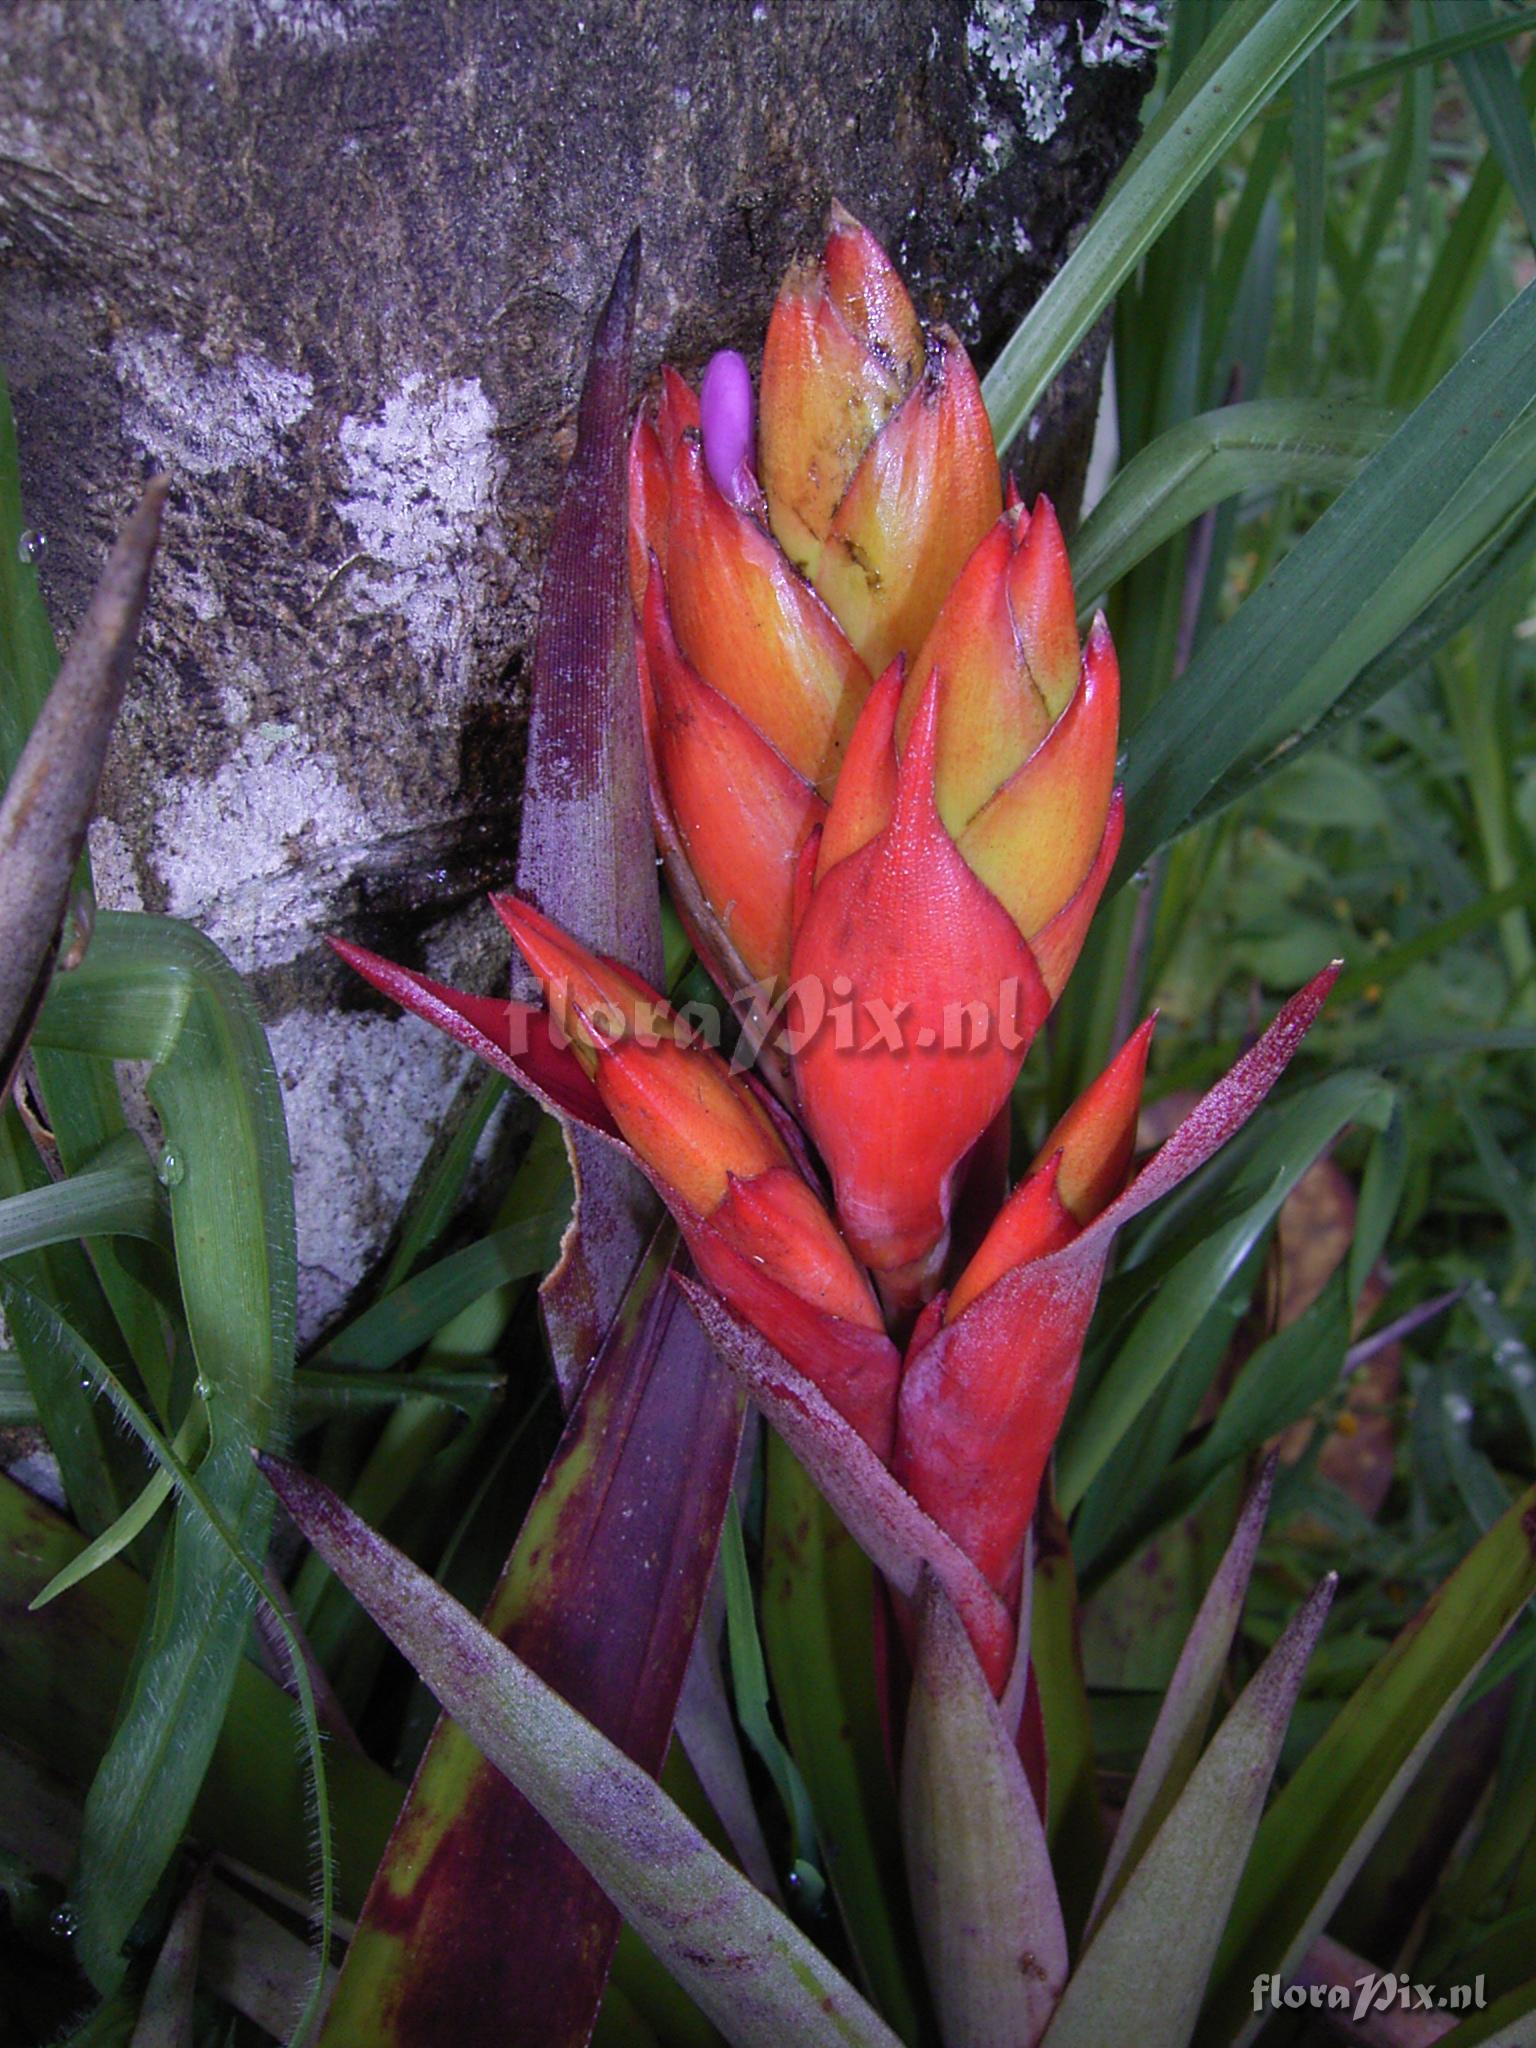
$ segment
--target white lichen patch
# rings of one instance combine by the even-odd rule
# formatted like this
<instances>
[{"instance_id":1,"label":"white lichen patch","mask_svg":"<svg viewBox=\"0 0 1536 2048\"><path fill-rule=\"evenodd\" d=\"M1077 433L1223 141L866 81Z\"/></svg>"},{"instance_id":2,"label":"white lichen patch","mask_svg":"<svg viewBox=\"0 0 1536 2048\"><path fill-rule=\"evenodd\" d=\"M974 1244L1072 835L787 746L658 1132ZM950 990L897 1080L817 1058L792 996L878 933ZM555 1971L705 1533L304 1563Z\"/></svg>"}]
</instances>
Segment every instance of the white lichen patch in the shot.
<instances>
[{"instance_id":1,"label":"white lichen patch","mask_svg":"<svg viewBox=\"0 0 1536 2048\"><path fill-rule=\"evenodd\" d=\"M375 418L345 417L338 432L351 493L337 508L355 532L362 560L349 583L353 597L401 616L411 645L424 666L451 688L467 681L466 635L479 589L478 536L491 509L501 465L494 437L496 414L478 379L450 380L436 385L420 373L410 373Z\"/></svg>"},{"instance_id":2,"label":"white lichen patch","mask_svg":"<svg viewBox=\"0 0 1536 2048\"><path fill-rule=\"evenodd\" d=\"M1036 26L1036 0L980 0L966 27L966 44L971 57L990 74L990 82L1003 91L1026 137L1039 144L1049 140L1064 123L1071 86L1063 74L1061 53L1068 35L1064 24Z\"/></svg>"},{"instance_id":3,"label":"white lichen patch","mask_svg":"<svg viewBox=\"0 0 1536 2048\"><path fill-rule=\"evenodd\" d=\"M1090 34L1080 22L1078 29L1084 63L1092 68L1107 65L1134 66L1144 63L1166 41L1169 25L1169 0L1105 0L1102 16Z\"/></svg>"},{"instance_id":4,"label":"white lichen patch","mask_svg":"<svg viewBox=\"0 0 1536 2048\"><path fill-rule=\"evenodd\" d=\"M459 1084L467 1058L447 1040L425 1032L410 1020L357 1012L315 1014L299 1011L278 1020L268 1035L283 1092L294 1172L299 1268L298 1308L301 1343L316 1335L375 1264Z\"/></svg>"},{"instance_id":5,"label":"white lichen patch","mask_svg":"<svg viewBox=\"0 0 1536 2048\"><path fill-rule=\"evenodd\" d=\"M208 780L175 788L157 823L152 859L166 893L166 909L199 925L243 972L288 961L312 944L336 896L380 834L380 827L342 782L329 755L308 750L295 728L267 723L246 731L235 754Z\"/></svg>"},{"instance_id":6,"label":"white lichen patch","mask_svg":"<svg viewBox=\"0 0 1536 2048\"><path fill-rule=\"evenodd\" d=\"M308 374L282 368L251 351L241 352L230 365L198 363L172 333L121 335L112 345L112 361L124 394L124 428L131 441L170 472L207 476L268 463L277 455L280 437L310 410L315 390Z\"/></svg>"},{"instance_id":7,"label":"white lichen patch","mask_svg":"<svg viewBox=\"0 0 1536 2048\"><path fill-rule=\"evenodd\" d=\"M88 842L92 868L92 882L97 901L103 908L139 912L145 908L139 878L127 839L117 824L109 818L98 817L90 825Z\"/></svg>"},{"instance_id":8,"label":"white lichen patch","mask_svg":"<svg viewBox=\"0 0 1536 2048\"><path fill-rule=\"evenodd\" d=\"M160 17L184 50L208 63L217 60L237 37L259 47L271 40L284 41L300 49L322 50L338 48L371 35L399 0L159 0Z\"/></svg>"}]
</instances>

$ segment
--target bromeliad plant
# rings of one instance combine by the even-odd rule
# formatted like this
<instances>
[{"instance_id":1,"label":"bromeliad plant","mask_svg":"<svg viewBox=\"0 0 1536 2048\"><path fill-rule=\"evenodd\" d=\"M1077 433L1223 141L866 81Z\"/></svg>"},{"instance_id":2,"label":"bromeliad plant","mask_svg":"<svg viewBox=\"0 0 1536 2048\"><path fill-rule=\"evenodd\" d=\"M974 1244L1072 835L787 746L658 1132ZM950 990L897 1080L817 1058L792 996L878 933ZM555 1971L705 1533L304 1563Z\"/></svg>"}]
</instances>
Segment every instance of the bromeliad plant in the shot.
<instances>
[{"instance_id":1,"label":"bromeliad plant","mask_svg":"<svg viewBox=\"0 0 1536 2048\"><path fill-rule=\"evenodd\" d=\"M765 342L760 436L744 359L715 357L697 402L674 373L632 440L630 544L652 812L680 912L723 996L761 1030L765 1001L787 1021L769 1042L781 1060L781 1102L621 962L590 951L529 901L492 898L546 1004L486 1004L336 941L337 951L378 987L462 1040L552 1110L606 1137L639 1167L671 1211L710 1297L705 1317L720 1350L760 1393L762 1372L787 1372L771 1398L832 1411L985 1585L969 1606L974 1646L999 1694L1014 1656L1027 1534L1117 1228L1204 1163L1262 1101L1321 1005L1338 967L1320 973L1127 1190L1152 1019L1064 1116L1005 1201L1010 1095L1030 1045L1070 974L1121 841L1117 666L1102 614L1080 647L1065 543L1049 500L1006 505L978 383L953 334L926 332L875 238L839 209L819 263L789 274ZM850 1482L836 1452L811 1452L818 1479L842 1504Z\"/></svg>"},{"instance_id":2,"label":"bromeliad plant","mask_svg":"<svg viewBox=\"0 0 1536 2048\"><path fill-rule=\"evenodd\" d=\"M924 331L888 258L860 224L837 212L820 262L790 273L765 344L759 433L745 361L717 356L697 400L673 373L631 440L629 557L650 806L674 898L696 948L743 1027L735 1054L621 960L591 948L523 896L493 897L544 1004L468 996L338 939L335 950L375 985L476 1052L556 1115L597 1135L639 1169L671 1212L690 1260L673 1275L717 1350L881 1569L895 1631L886 1648L885 1709L901 1767L909 1883L945 2042L1101 2039L1081 2030L1145 1905L1150 1874L1189 1832L1192 1800L1235 1801L1200 1882L1205 1934L1185 1946L1173 2009L1188 2032L1330 1587L1308 1602L1188 1787L1170 1767L1142 1790L1148 1820L1186 1791L1165 1832L1146 1827L1141 1882L1122 1853L1084 1971L1069 1987L1066 1933L1045 1843L1045 1743L1028 1661L1029 1534L1116 1232L1208 1161L1264 1100L1322 1005L1337 968L1325 967L1137 1174L1131 1172L1151 1018L1058 1122L1010 1194L1006 1182L1012 1086L1076 959L1122 838L1116 657L1101 616L1080 645L1066 549L1051 504L1004 495L975 373L952 334ZM616 1812L598 1799L586 1828L511 1773L733 2039L889 2038L823 1961L777 1966L805 1943L759 1899L749 1991L724 1983L741 1936L678 1935L671 1917L723 1912L743 1882L716 1869L700 1890L651 1872L649 1906L638 1907ZM420 1590L381 1601L361 1528L291 1468L272 1477L318 1550L424 1664ZM1197 1669L1229 1642L1266 1496L1260 1489L1187 1657ZM1211 1703L1205 1680L1168 1708L1196 1738ZM510 1736L473 1721L452 1685L447 1703L498 1761ZM665 1832L686 1825L628 1777L629 1791ZM377 1890L365 1919L397 1911ZM771 1087L743 1063L763 1051Z\"/></svg>"}]
</instances>

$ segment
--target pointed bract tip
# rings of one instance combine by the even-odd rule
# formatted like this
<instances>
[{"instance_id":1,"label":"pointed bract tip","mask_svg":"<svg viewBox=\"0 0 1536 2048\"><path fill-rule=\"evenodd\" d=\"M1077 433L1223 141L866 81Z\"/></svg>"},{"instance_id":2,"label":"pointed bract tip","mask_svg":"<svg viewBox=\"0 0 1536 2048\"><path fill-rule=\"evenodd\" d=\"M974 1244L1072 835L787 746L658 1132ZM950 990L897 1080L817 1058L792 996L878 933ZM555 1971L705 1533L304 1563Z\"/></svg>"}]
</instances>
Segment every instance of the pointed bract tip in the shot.
<instances>
[{"instance_id":1,"label":"pointed bract tip","mask_svg":"<svg viewBox=\"0 0 1536 2048\"><path fill-rule=\"evenodd\" d=\"M302 1470L287 1459L256 1446L252 1446L251 1453L253 1461L265 1479L286 1505L297 1490L295 1480L304 1478Z\"/></svg>"},{"instance_id":2,"label":"pointed bract tip","mask_svg":"<svg viewBox=\"0 0 1536 2048\"><path fill-rule=\"evenodd\" d=\"M590 951L530 903L510 893L492 893L490 902L542 987L553 1019L573 1042L578 1059L582 1059L581 1043L608 1050L638 1026L646 1028L670 1015L664 1002L638 977L614 961Z\"/></svg>"},{"instance_id":3,"label":"pointed bract tip","mask_svg":"<svg viewBox=\"0 0 1536 2048\"><path fill-rule=\"evenodd\" d=\"M641 253L641 235L638 226L631 234L618 263L613 280L598 317L593 338L592 353L593 359L614 357L627 352L631 339L638 289Z\"/></svg>"},{"instance_id":4,"label":"pointed bract tip","mask_svg":"<svg viewBox=\"0 0 1536 2048\"><path fill-rule=\"evenodd\" d=\"M900 765L900 788L907 789L909 775L924 777L931 793L936 764L940 699L942 678L936 663L922 690ZM888 677L904 658L899 656L886 672Z\"/></svg>"},{"instance_id":5,"label":"pointed bract tip","mask_svg":"<svg viewBox=\"0 0 1536 2048\"><path fill-rule=\"evenodd\" d=\"M1279 1463L1279 1448L1271 1448L1265 1455L1253 1480L1241 1503L1233 1540L1227 1552L1245 1585L1252 1562L1252 1558L1267 1519Z\"/></svg>"}]
</instances>

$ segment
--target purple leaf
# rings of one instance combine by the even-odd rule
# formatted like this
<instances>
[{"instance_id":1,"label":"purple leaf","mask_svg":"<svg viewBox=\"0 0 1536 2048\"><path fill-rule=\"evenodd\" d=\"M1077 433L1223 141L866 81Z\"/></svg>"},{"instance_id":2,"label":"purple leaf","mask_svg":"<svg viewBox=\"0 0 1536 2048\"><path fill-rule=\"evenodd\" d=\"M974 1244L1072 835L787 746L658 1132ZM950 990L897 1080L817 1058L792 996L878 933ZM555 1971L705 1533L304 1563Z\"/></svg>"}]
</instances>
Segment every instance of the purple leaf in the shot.
<instances>
[{"instance_id":1,"label":"purple leaf","mask_svg":"<svg viewBox=\"0 0 1536 2048\"><path fill-rule=\"evenodd\" d=\"M741 1432L742 1400L667 1277L675 1234L668 1223L655 1240L588 1377L485 1617L488 1630L649 1774L659 1774L713 1562ZM610 1900L519 1792L472 1751L461 1732L444 1722L435 1732L364 1909L322 2040L338 2045L366 2036L378 2048L449 2041L461 2048L527 2038L545 2048L581 2048L595 2020L620 1922Z\"/></svg>"},{"instance_id":2,"label":"purple leaf","mask_svg":"<svg viewBox=\"0 0 1536 2048\"><path fill-rule=\"evenodd\" d=\"M1095 2048L1122 2039L1126 2012L1135 2012L1137 2048L1187 2048L1308 1661L1323 1625L1337 1582L1330 1573L1300 1609L1226 1717L1171 1810L1093 1936L1063 1996L1046 2038L1047 2048Z\"/></svg>"},{"instance_id":3,"label":"purple leaf","mask_svg":"<svg viewBox=\"0 0 1536 2048\"><path fill-rule=\"evenodd\" d=\"M1045 2029L1068 1976L1067 1942L1043 1822L1015 1745L954 1607L932 1576L926 1573L917 1604L917 1651L902 1762L901 1805L909 1884L945 2048L1033 2048Z\"/></svg>"},{"instance_id":4,"label":"purple leaf","mask_svg":"<svg viewBox=\"0 0 1536 2048\"><path fill-rule=\"evenodd\" d=\"M1271 1497L1277 1458L1272 1452L1245 1501L1233 1535L1192 1624L1131 1788L1106 1862L1089 1921L1090 1935L1119 1893L1195 1767L1241 1613Z\"/></svg>"},{"instance_id":5,"label":"purple leaf","mask_svg":"<svg viewBox=\"0 0 1536 2048\"><path fill-rule=\"evenodd\" d=\"M1206 1164L1258 1109L1286 1069L1303 1038L1319 1014L1343 964L1335 960L1286 1003L1260 1038L1193 1108L1122 1194L1062 1250L1014 1268L978 1299L967 1315L1006 1290L1045 1288L1044 1300L1060 1303L1062 1313L1071 1315L1085 1285L1096 1290L1103 1263L1118 1230Z\"/></svg>"},{"instance_id":6,"label":"purple leaf","mask_svg":"<svg viewBox=\"0 0 1536 2048\"><path fill-rule=\"evenodd\" d=\"M746 1875L769 1897L782 1904L780 1890L750 1786L732 1708L722 1672L718 1646L725 1610L723 1586L717 1569L710 1586L678 1704L675 1730L694 1772Z\"/></svg>"},{"instance_id":7,"label":"purple leaf","mask_svg":"<svg viewBox=\"0 0 1536 2048\"><path fill-rule=\"evenodd\" d=\"M261 1465L303 1533L420 1674L477 1749L511 1780L585 1865L665 1966L737 2048L899 2048L894 2036L812 1944L699 1834L653 1781L435 1583L373 1532L324 1486L287 1461L266 1457ZM507 1945L523 1939L522 1931L502 1926Z\"/></svg>"},{"instance_id":8,"label":"purple leaf","mask_svg":"<svg viewBox=\"0 0 1536 2048\"><path fill-rule=\"evenodd\" d=\"M579 409L576 450L566 476L545 573L532 668L529 729L516 878L518 892L589 948L622 961L655 987L663 977L663 955L627 563L627 437L633 328L640 258L639 232L630 239L594 337ZM622 1161L574 1130L568 1136L576 1177L576 1221L541 1295L556 1376L568 1403L588 1369L656 1219L655 1199Z\"/></svg>"}]
</instances>

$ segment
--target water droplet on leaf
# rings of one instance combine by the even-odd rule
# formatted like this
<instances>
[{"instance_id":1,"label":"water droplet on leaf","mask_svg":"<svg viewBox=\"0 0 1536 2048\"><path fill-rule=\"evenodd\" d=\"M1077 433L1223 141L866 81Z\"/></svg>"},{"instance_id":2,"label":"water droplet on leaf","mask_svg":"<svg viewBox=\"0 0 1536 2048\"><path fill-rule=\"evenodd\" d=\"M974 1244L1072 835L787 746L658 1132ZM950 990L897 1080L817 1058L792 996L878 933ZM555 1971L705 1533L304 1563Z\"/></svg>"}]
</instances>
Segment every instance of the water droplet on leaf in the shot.
<instances>
[{"instance_id":1,"label":"water droplet on leaf","mask_svg":"<svg viewBox=\"0 0 1536 2048\"><path fill-rule=\"evenodd\" d=\"M47 546L47 537L41 530L27 529L20 534L17 550L18 559L24 563L35 563L43 556Z\"/></svg>"},{"instance_id":2,"label":"water droplet on leaf","mask_svg":"<svg viewBox=\"0 0 1536 2048\"><path fill-rule=\"evenodd\" d=\"M164 1187L175 1187L181 1183L185 1174L185 1162L181 1155L171 1146L166 1146L160 1154L156 1167L157 1178Z\"/></svg>"}]
</instances>

